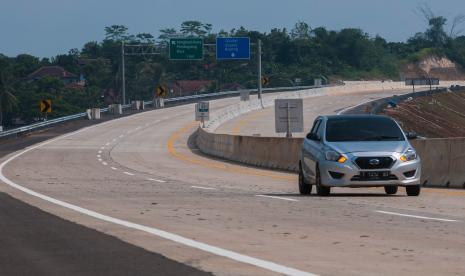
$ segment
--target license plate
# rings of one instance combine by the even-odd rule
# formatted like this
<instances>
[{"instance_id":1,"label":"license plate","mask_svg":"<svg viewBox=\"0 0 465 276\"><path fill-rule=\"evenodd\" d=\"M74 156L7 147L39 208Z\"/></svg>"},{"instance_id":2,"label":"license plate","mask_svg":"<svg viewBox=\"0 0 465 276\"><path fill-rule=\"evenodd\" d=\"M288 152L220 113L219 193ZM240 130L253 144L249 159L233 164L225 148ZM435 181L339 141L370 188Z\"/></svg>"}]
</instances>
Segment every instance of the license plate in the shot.
<instances>
[{"instance_id":1,"label":"license plate","mask_svg":"<svg viewBox=\"0 0 465 276\"><path fill-rule=\"evenodd\" d=\"M370 171L366 172L361 172L361 176L364 178L373 179L381 179L388 178L390 174L390 172L388 171Z\"/></svg>"}]
</instances>

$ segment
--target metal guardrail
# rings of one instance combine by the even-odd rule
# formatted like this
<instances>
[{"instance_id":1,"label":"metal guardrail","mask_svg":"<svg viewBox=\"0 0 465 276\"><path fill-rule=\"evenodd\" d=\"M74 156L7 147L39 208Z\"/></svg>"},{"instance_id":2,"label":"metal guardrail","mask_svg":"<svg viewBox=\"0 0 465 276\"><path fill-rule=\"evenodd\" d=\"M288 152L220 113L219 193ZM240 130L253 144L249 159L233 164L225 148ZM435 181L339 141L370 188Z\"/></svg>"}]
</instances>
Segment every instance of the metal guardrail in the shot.
<instances>
[{"instance_id":1,"label":"metal guardrail","mask_svg":"<svg viewBox=\"0 0 465 276\"><path fill-rule=\"evenodd\" d=\"M16 135L29 132L50 126L56 124L86 117L88 113L84 112L45 121L0 132L0 138ZM246 91L250 93L257 93L257 89L249 89L251 90L228 91L201 94L186 96L165 99L165 103L172 103L188 101L192 101L209 98L215 98L229 96L240 95L241 91ZM282 91L293 91L298 90L319 88L324 86L297 86L295 87L287 87L271 88L263 89L263 92L266 93ZM102 113L108 112L110 108L101 108L100 111ZM131 107L131 104L121 106L123 110ZM146 105L152 105L154 101L148 101L143 103Z\"/></svg>"}]
</instances>

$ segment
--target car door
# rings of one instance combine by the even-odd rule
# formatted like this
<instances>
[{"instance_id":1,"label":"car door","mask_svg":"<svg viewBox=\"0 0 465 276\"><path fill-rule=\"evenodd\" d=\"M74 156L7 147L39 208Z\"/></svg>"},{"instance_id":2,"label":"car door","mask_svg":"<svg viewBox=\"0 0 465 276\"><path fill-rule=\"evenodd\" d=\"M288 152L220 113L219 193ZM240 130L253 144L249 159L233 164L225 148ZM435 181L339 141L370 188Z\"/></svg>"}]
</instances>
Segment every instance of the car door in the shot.
<instances>
[{"instance_id":1,"label":"car door","mask_svg":"<svg viewBox=\"0 0 465 276\"><path fill-rule=\"evenodd\" d=\"M321 147L321 142L317 140L322 137L319 136L321 124L322 124L322 119L317 119L314 123L312 128L310 132L304 140L303 150L302 154L303 156L303 160L302 165L307 179L311 180L315 180L315 171L316 163L318 152Z\"/></svg>"}]
</instances>

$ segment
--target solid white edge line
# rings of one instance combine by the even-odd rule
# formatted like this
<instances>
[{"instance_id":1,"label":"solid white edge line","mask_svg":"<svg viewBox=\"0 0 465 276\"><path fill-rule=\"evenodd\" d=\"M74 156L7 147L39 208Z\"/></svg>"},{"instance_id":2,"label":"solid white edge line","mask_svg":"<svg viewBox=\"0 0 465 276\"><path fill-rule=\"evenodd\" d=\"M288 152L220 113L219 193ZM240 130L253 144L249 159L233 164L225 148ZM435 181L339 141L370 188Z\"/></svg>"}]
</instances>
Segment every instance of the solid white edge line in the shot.
<instances>
[{"instance_id":1,"label":"solid white edge line","mask_svg":"<svg viewBox=\"0 0 465 276\"><path fill-rule=\"evenodd\" d=\"M288 201L292 201L296 202L299 200L294 199L281 197L277 196L261 195L254 195L257 197L261 197L270 198L284 200Z\"/></svg>"},{"instance_id":2,"label":"solid white edge line","mask_svg":"<svg viewBox=\"0 0 465 276\"><path fill-rule=\"evenodd\" d=\"M88 127L47 141L28 148L15 154L0 164L0 180L10 186L23 192L54 204L77 212L100 220L137 230L152 234L159 237L194 248L216 255L225 257L243 263L248 264L285 275L312 276L317 274L310 273L268 261L248 256L225 249L190 239L168 232L159 229L138 224L112 217L59 200L32 190L17 184L4 176L3 171L4 167L13 160L26 153L51 143L96 127L108 124L117 120L111 121Z\"/></svg>"},{"instance_id":3,"label":"solid white edge line","mask_svg":"<svg viewBox=\"0 0 465 276\"><path fill-rule=\"evenodd\" d=\"M421 219L432 220L448 222L459 222L459 220L447 219L439 218L429 217L414 215L405 214L392 212L377 210L375 212L384 214L393 215L399 216L416 218Z\"/></svg>"},{"instance_id":4,"label":"solid white edge line","mask_svg":"<svg viewBox=\"0 0 465 276\"><path fill-rule=\"evenodd\" d=\"M218 190L215 188L208 187L196 186L191 186L191 188L199 189L210 190Z\"/></svg>"}]
</instances>

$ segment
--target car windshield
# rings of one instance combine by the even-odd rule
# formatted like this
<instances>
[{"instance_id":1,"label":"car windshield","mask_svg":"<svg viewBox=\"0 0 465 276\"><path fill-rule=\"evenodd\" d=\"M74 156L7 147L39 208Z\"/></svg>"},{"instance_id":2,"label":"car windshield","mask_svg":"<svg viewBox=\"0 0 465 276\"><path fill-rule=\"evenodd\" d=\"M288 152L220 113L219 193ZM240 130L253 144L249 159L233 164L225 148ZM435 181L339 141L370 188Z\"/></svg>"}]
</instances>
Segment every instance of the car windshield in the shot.
<instances>
[{"instance_id":1,"label":"car windshield","mask_svg":"<svg viewBox=\"0 0 465 276\"><path fill-rule=\"evenodd\" d=\"M326 125L326 140L329 142L362 141L403 141L405 138L402 131L396 123L392 119L383 117L377 117L351 118L344 117L340 118L329 118Z\"/></svg>"}]
</instances>

